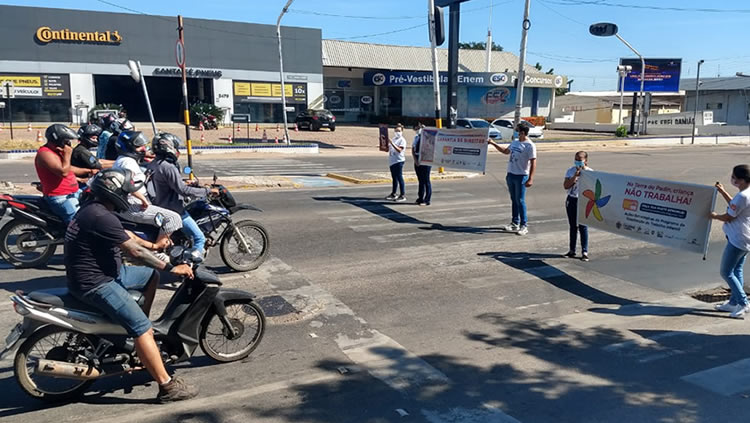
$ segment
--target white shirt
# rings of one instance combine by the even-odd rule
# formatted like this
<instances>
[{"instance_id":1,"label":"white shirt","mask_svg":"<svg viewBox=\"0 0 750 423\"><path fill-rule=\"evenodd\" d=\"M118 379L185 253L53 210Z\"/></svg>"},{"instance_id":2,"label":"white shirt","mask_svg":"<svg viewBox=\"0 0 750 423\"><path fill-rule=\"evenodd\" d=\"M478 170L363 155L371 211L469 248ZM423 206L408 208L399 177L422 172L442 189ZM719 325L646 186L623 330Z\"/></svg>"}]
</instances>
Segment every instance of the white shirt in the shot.
<instances>
[{"instance_id":1,"label":"white shirt","mask_svg":"<svg viewBox=\"0 0 750 423\"><path fill-rule=\"evenodd\" d=\"M577 180L569 190L568 188L568 196L578 198L579 194L578 189L578 182ZM567 170L564 177L567 179L573 177L577 171L577 167L573 166ZM584 166L584 170L594 170L587 166Z\"/></svg>"},{"instance_id":2,"label":"white shirt","mask_svg":"<svg viewBox=\"0 0 750 423\"><path fill-rule=\"evenodd\" d=\"M144 197L148 198L145 186L145 182L146 177L145 174L138 164L136 160L130 157L123 156L119 156L112 167L120 169L128 170L132 173L134 182L144 184L137 192L141 193ZM141 204L140 200L129 194L128 202L135 204Z\"/></svg>"},{"instance_id":3,"label":"white shirt","mask_svg":"<svg viewBox=\"0 0 750 423\"><path fill-rule=\"evenodd\" d=\"M530 159L536 159L536 147L534 143L529 140L522 142L518 140L513 140L508 148L511 150L508 165L508 173L516 175L529 175L530 169Z\"/></svg>"},{"instance_id":4,"label":"white shirt","mask_svg":"<svg viewBox=\"0 0 750 423\"><path fill-rule=\"evenodd\" d=\"M396 133L396 134L391 142L402 149L399 153L393 146L394 145L389 144L389 165L393 165L400 162L405 162L406 159L405 156L406 141L402 134Z\"/></svg>"},{"instance_id":5,"label":"white shirt","mask_svg":"<svg viewBox=\"0 0 750 423\"><path fill-rule=\"evenodd\" d=\"M729 241L735 247L745 251L750 251L750 188L740 192L732 199L727 208L727 213L735 218L730 222L725 222L723 226L723 230Z\"/></svg>"}]
</instances>

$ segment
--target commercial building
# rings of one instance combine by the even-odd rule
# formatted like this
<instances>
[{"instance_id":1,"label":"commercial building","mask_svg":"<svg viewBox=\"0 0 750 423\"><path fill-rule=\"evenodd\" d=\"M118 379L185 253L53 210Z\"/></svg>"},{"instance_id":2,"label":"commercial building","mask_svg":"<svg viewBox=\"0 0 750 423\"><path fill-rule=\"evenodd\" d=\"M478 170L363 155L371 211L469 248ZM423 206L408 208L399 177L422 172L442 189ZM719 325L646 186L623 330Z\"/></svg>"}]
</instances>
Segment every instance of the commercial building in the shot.
<instances>
[{"instance_id":1,"label":"commercial building","mask_svg":"<svg viewBox=\"0 0 750 423\"><path fill-rule=\"evenodd\" d=\"M431 53L430 48L387 45L331 40L323 40L323 67L325 90L325 107L335 113L339 121L368 122L399 117L427 118L434 117L434 104ZM463 117L494 118L512 115L515 107L518 57L509 52L493 51L491 56L491 72L486 72L485 50L459 50L458 99L458 116ZM548 116L554 106L556 88L567 88L567 78L563 76L542 74L533 67L527 65L522 116ZM438 49L438 59L440 71L442 111L447 118L447 73L448 53L447 49Z\"/></svg>"},{"instance_id":2,"label":"commercial building","mask_svg":"<svg viewBox=\"0 0 750 423\"><path fill-rule=\"evenodd\" d=\"M750 77L725 77L721 78L701 78L698 112L712 112L713 122L728 126L741 126L746 128L750 120ZM694 111L696 102L696 90L695 79L683 79L680 84L680 89L686 92L685 101L685 111Z\"/></svg>"},{"instance_id":3,"label":"commercial building","mask_svg":"<svg viewBox=\"0 0 750 423\"><path fill-rule=\"evenodd\" d=\"M183 108L180 73L176 63L177 18L173 17L28 7L0 6L3 23L0 28L0 81L12 81L16 88L12 106L14 121L67 121L80 122L95 105L105 103L121 104L133 121L148 121L143 93L129 75L128 60L140 60L157 121L181 121ZM277 122L282 120L278 50L275 26L186 18L183 23L187 61L189 102L212 103L230 113L250 113L252 121ZM323 93L321 30L308 28L282 27L287 103L295 112L321 104Z\"/></svg>"}]
</instances>

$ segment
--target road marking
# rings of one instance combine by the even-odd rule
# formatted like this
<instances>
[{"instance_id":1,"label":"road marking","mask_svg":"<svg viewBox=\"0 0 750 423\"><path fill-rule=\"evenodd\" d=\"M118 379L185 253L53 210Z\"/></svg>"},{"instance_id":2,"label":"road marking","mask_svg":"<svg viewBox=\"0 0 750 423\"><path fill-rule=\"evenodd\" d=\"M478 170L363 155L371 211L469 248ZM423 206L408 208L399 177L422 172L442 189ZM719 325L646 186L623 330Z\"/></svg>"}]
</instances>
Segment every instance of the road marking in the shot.
<instances>
[{"instance_id":1,"label":"road marking","mask_svg":"<svg viewBox=\"0 0 750 423\"><path fill-rule=\"evenodd\" d=\"M750 358L723 365L688 375L681 378L683 380L724 396L730 396L742 392L750 390Z\"/></svg>"},{"instance_id":2,"label":"road marking","mask_svg":"<svg viewBox=\"0 0 750 423\"><path fill-rule=\"evenodd\" d=\"M562 299L560 300L556 300L554 301L535 304L531 304L522 306L519 306L514 309L518 310L522 310L539 307L544 306L548 306L554 304L563 303L561 302L569 301L566 299Z\"/></svg>"}]
</instances>

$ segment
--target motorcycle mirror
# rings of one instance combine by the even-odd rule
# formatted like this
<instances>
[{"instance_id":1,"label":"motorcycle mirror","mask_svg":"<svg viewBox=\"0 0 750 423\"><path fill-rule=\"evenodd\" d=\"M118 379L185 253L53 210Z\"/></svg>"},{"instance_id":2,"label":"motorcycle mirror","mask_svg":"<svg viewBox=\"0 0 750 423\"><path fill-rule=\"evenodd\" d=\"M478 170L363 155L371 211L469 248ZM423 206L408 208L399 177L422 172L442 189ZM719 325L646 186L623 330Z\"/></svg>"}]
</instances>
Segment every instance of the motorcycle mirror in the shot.
<instances>
[{"instance_id":1,"label":"motorcycle mirror","mask_svg":"<svg viewBox=\"0 0 750 423\"><path fill-rule=\"evenodd\" d=\"M165 222L165 220L164 215L160 213L156 213L156 214L154 217L154 223L157 227L162 228Z\"/></svg>"},{"instance_id":2,"label":"motorcycle mirror","mask_svg":"<svg viewBox=\"0 0 750 423\"><path fill-rule=\"evenodd\" d=\"M136 62L132 60L128 60L128 66L130 70L130 75L136 83L140 83L141 77L141 75L138 69Z\"/></svg>"},{"instance_id":3,"label":"motorcycle mirror","mask_svg":"<svg viewBox=\"0 0 750 423\"><path fill-rule=\"evenodd\" d=\"M184 166L183 172L184 174L189 175L192 173L192 168L188 166L186 166L185 168Z\"/></svg>"},{"instance_id":4,"label":"motorcycle mirror","mask_svg":"<svg viewBox=\"0 0 750 423\"><path fill-rule=\"evenodd\" d=\"M185 249L181 246L175 246L169 251L170 261L173 265L178 264L179 264L179 261L182 257L184 250Z\"/></svg>"}]
</instances>

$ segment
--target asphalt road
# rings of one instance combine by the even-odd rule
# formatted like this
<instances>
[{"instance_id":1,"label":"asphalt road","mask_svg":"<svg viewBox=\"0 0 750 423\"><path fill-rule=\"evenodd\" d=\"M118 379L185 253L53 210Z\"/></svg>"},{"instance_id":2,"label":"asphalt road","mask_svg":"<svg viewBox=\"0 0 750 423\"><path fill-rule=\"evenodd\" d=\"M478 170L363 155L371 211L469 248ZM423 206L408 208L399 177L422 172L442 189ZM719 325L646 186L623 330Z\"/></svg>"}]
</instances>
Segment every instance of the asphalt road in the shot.
<instances>
[{"instance_id":1,"label":"asphalt road","mask_svg":"<svg viewBox=\"0 0 750 423\"><path fill-rule=\"evenodd\" d=\"M46 406L24 396L13 379L11 359L0 360L0 416L5 421L64 422L68 421L335 422L631 422L636 421L745 422L750 383L748 322L728 319L685 295L687 291L720 285L718 261L722 246L720 228L714 227L709 260L592 230L590 263L560 257L567 249L567 227L563 206L562 174L572 164L573 153L540 153L538 176L528 194L531 233L524 237L499 232L498 227L509 220L509 202L504 184L504 157L492 154L487 175L467 180L436 182L431 207L382 202L390 187L381 185L237 193L238 200L252 202L266 212L245 217L260 219L272 235L272 257L259 269L244 276L224 274L227 285L257 291L262 298L280 296L300 312L272 318L262 345L244 362L219 365L200 355L176 370L201 388L200 399L163 407L150 403L157 390L144 373L97 382L81 403ZM731 166L744 160L744 147L603 151L591 153L589 165L598 170L710 184L728 180ZM61 285L62 269L57 258L48 269L18 270L0 266L0 289L10 293L17 289L30 290ZM372 170L385 167L383 156L321 157L294 159L334 168ZM7 332L18 319L9 302L0 306L0 333ZM222 161L222 169L236 169L239 162ZM409 183L406 195L413 201L416 187ZM160 305L172 291L160 290ZM224 273L214 254L210 263ZM2 164L0 180L8 169Z\"/></svg>"}]
</instances>

